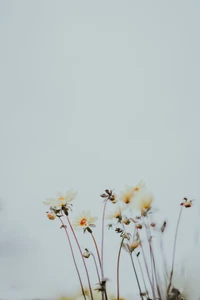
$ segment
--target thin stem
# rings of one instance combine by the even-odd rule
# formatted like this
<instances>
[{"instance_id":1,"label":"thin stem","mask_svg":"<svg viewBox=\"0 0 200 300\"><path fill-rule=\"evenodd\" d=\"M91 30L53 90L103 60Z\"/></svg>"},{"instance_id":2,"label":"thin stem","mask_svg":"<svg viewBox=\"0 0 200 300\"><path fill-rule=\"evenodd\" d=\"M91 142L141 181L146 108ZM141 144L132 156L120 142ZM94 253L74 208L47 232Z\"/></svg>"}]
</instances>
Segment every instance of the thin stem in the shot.
<instances>
[{"instance_id":1,"label":"thin stem","mask_svg":"<svg viewBox=\"0 0 200 300\"><path fill-rule=\"evenodd\" d=\"M141 299L143 300L145 298L143 298L141 289L139 281L136 270L133 259L132 254L131 252L130 255L130 256L133 268L135 275L139 290Z\"/></svg>"},{"instance_id":2,"label":"thin stem","mask_svg":"<svg viewBox=\"0 0 200 300\"><path fill-rule=\"evenodd\" d=\"M134 252L135 254L139 265L142 277L143 281L143 282L147 296L149 296L148 290L146 284L145 280L144 275L140 261L140 260L135 251Z\"/></svg>"},{"instance_id":3,"label":"thin stem","mask_svg":"<svg viewBox=\"0 0 200 300\"><path fill-rule=\"evenodd\" d=\"M172 266L169 280L169 284L167 290L167 296L168 296L172 282L174 267L175 256L176 246L177 238L178 230L180 222L182 211L183 207L182 205L180 210L178 219L176 229L174 242L173 253L172 262Z\"/></svg>"},{"instance_id":4,"label":"thin stem","mask_svg":"<svg viewBox=\"0 0 200 300\"><path fill-rule=\"evenodd\" d=\"M87 267L84 259L82 253L81 248L79 244L78 240L75 233L70 221L68 216L66 216L67 219L70 227L75 239L77 245L82 258L82 259L86 273L87 278L90 292L91 298L93 300L94 300L91 286L89 275Z\"/></svg>"},{"instance_id":5,"label":"thin stem","mask_svg":"<svg viewBox=\"0 0 200 300\"><path fill-rule=\"evenodd\" d=\"M141 247L142 253L145 265L146 271L148 276L149 282L151 286L152 291L153 293L153 288L150 276L148 267L145 255L144 250L142 244L140 245Z\"/></svg>"},{"instance_id":6,"label":"thin stem","mask_svg":"<svg viewBox=\"0 0 200 300\"><path fill-rule=\"evenodd\" d=\"M146 233L147 239L149 245L150 255L151 264L152 278L152 286L153 298L156 299L155 289L154 282L154 274L155 276L155 280L156 278L155 271L154 266L155 266L153 262L153 253L151 245L151 234L150 229L149 231L146 229L149 229L148 226L145 222L144 217L142 217ZM156 284L156 289L157 287L157 282Z\"/></svg>"},{"instance_id":7,"label":"thin stem","mask_svg":"<svg viewBox=\"0 0 200 300\"><path fill-rule=\"evenodd\" d=\"M120 260L121 250L123 245L124 237L123 237L121 242L120 245L119 252L118 252L117 267L117 300L120 300L119 284L119 272Z\"/></svg>"},{"instance_id":8,"label":"thin stem","mask_svg":"<svg viewBox=\"0 0 200 300\"><path fill-rule=\"evenodd\" d=\"M151 235L151 231L150 226L148 220L148 216L146 216L147 220L147 228L149 232L149 243L150 253L152 258L152 262L155 278L156 286L159 298L161 299L162 298L161 295L160 289L158 283L157 273L155 261L155 258L152 245L151 238L152 238Z\"/></svg>"},{"instance_id":9,"label":"thin stem","mask_svg":"<svg viewBox=\"0 0 200 300\"><path fill-rule=\"evenodd\" d=\"M62 224L62 226L64 229L68 240L72 256L73 260L77 273L81 287L82 293L85 300L86 300L86 297L82 282L79 270L78 271L78 266L77 266L73 250L69 235L67 230L66 226L61 218L59 218Z\"/></svg>"},{"instance_id":10,"label":"thin stem","mask_svg":"<svg viewBox=\"0 0 200 300\"><path fill-rule=\"evenodd\" d=\"M108 200L109 199L106 199L104 205L103 211L102 222L102 234L101 249L101 264L102 280L104 277L104 268L103 264L104 254L104 231L105 215L106 207Z\"/></svg>"},{"instance_id":11,"label":"thin stem","mask_svg":"<svg viewBox=\"0 0 200 300\"><path fill-rule=\"evenodd\" d=\"M102 274L102 267L101 260L99 252L97 243L95 238L92 232L90 232L92 238L96 249L97 255L99 262L101 272ZM103 300L104 300L104 291L101 291L102 299ZM100 280L100 284L101 286L101 282ZM97 266L96 267L97 269ZM103 281L103 278L102 279Z\"/></svg>"},{"instance_id":12,"label":"thin stem","mask_svg":"<svg viewBox=\"0 0 200 300\"><path fill-rule=\"evenodd\" d=\"M104 255L104 229L105 217L106 207L108 200L109 199L106 199L104 205L103 211L102 222L102 233L101 248L101 270L102 282L104 279L104 267L103 263ZM106 300L107 300L106 286L105 288L105 294ZM103 294L102 300L104 300L104 296Z\"/></svg>"},{"instance_id":13,"label":"thin stem","mask_svg":"<svg viewBox=\"0 0 200 300\"><path fill-rule=\"evenodd\" d=\"M92 255L94 262L97 274L99 282L100 285L101 283L101 281L99 272L97 264L96 259L93 253L91 252L89 253Z\"/></svg>"},{"instance_id":14,"label":"thin stem","mask_svg":"<svg viewBox=\"0 0 200 300\"><path fill-rule=\"evenodd\" d=\"M91 235L95 246L98 258L100 267L101 270L102 266L102 265L100 256L97 243L95 238L92 232Z\"/></svg>"}]
</instances>

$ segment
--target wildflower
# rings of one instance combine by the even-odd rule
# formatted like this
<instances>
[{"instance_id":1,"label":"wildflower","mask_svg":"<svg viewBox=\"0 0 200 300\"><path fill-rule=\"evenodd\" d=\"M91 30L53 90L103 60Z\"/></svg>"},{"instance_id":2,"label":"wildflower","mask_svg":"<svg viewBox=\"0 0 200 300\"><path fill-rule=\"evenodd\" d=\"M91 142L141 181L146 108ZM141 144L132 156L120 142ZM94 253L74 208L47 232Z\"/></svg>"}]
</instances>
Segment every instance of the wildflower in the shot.
<instances>
[{"instance_id":1,"label":"wildflower","mask_svg":"<svg viewBox=\"0 0 200 300\"><path fill-rule=\"evenodd\" d=\"M140 181L137 185L133 187L129 186L128 185L122 193L121 192L120 200L126 204L128 204L128 205L132 203L135 197L140 192L145 188L145 183L142 181Z\"/></svg>"},{"instance_id":2,"label":"wildflower","mask_svg":"<svg viewBox=\"0 0 200 300\"><path fill-rule=\"evenodd\" d=\"M118 221L121 221L122 217L122 210L124 210L120 207L116 207L116 209L112 212L109 213L106 217L107 220L114 219L118 219Z\"/></svg>"},{"instance_id":3,"label":"wildflower","mask_svg":"<svg viewBox=\"0 0 200 300\"><path fill-rule=\"evenodd\" d=\"M77 194L77 192L75 192L71 189L69 190L64 194L66 195L64 195L60 193L58 194L56 198L47 198L43 203L50 206L51 207L55 207L57 208L65 206L69 203L74 200Z\"/></svg>"},{"instance_id":4,"label":"wildflower","mask_svg":"<svg viewBox=\"0 0 200 300\"><path fill-rule=\"evenodd\" d=\"M84 258L89 258L90 257L90 253L87 248L86 248L82 255L83 255Z\"/></svg>"},{"instance_id":5,"label":"wildflower","mask_svg":"<svg viewBox=\"0 0 200 300\"><path fill-rule=\"evenodd\" d=\"M49 212L48 211L47 216L50 220L54 220L56 218L56 214L53 212Z\"/></svg>"},{"instance_id":6,"label":"wildflower","mask_svg":"<svg viewBox=\"0 0 200 300\"><path fill-rule=\"evenodd\" d=\"M79 215L81 216L77 217L73 223L74 228L78 230L79 229L83 229L85 230L90 227L95 227L95 226L94 222L99 218L95 217L91 217L90 212L88 211L84 211Z\"/></svg>"}]
</instances>

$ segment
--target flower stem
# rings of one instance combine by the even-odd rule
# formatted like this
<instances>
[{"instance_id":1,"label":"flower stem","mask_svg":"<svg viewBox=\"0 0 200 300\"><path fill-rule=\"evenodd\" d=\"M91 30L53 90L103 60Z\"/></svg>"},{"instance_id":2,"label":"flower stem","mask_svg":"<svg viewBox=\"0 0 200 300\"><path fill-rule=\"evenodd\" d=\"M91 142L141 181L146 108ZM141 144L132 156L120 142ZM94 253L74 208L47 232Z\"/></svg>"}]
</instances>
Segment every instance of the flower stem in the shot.
<instances>
[{"instance_id":1,"label":"flower stem","mask_svg":"<svg viewBox=\"0 0 200 300\"><path fill-rule=\"evenodd\" d=\"M104 252L104 231L105 215L106 207L108 200L109 199L105 200L103 211L102 222L102 234L101 249L101 266L102 276L102 280L104 277L104 268L103 264Z\"/></svg>"},{"instance_id":2,"label":"flower stem","mask_svg":"<svg viewBox=\"0 0 200 300\"><path fill-rule=\"evenodd\" d=\"M103 263L104 255L104 229L105 217L106 207L108 200L109 199L106 199L104 205L103 211L102 222L102 233L101 248L101 270L102 282L104 279L104 267ZM106 300L108 299L107 297L106 288L105 286L105 296ZM104 296L103 294L102 300L104 300Z\"/></svg>"},{"instance_id":3,"label":"flower stem","mask_svg":"<svg viewBox=\"0 0 200 300\"><path fill-rule=\"evenodd\" d=\"M139 265L142 277L143 282L147 296L149 296L148 290L146 285L143 271L141 263L139 258L135 252L134 250L134 252L135 254Z\"/></svg>"},{"instance_id":4,"label":"flower stem","mask_svg":"<svg viewBox=\"0 0 200 300\"><path fill-rule=\"evenodd\" d=\"M174 242L173 253L172 262L172 266L169 280L169 284L167 290L167 296L168 296L172 282L174 267L175 256L176 246L177 238L178 230L180 222L182 211L183 207L182 205L180 210L178 219L176 229Z\"/></svg>"},{"instance_id":5,"label":"flower stem","mask_svg":"<svg viewBox=\"0 0 200 300\"><path fill-rule=\"evenodd\" d=\"M119 284L119 270L120 260L121 250L123 245L124 237L123 237L121 242L120 245L119 252L118 252L117 267L117 300L120 300Z\"/></svg>"},{"instance_id":6,"label":"flower stem","mask_svg":"<svg viewBox=\"0 0 200 300\"><path fill-rule=\"evenodd\" d=\"M95 246L99 262L101 272L102 274L102 267L101 260L99 252L97 243L95 238L92 232L90 232L92 238ZM104 299L104 291L101 291L102 296L102 300ZM99 278L99 282L101 286L101 281ZM98 272L97 264L96 267L96 268ZM94 259L95 259L95 258L93 255ZM96 260L95 261L96 263ZM103 281L103 278L102 279Z\"/></svg>"},{"instance_id":7,"label":"flower stem","mask_svg":"<svg viewBox=\"0 0 200 300\"><path fill-rule=\"evenodd\" d=\"M101 269L102 269L102 265L100 256L97 243L95 238L92 232L91 231L91 236L93 240L96 250L99 262L100 268Z\"/></svg>"},{"instance_id":8,"label":"flower stem","mask_svg":"<svg viewBox=\"0 0 200 300\"><path fill-rule=\"evenodd\" d=\"M132 253L130 253L130 256L133 268L135 275L139 290L141 299L143 300L145 298L143 298L141 289L139 281L135 267L132 255Z\"/></svg>"},{"instance_id":9,"label":"flower stem","mask_svg":"<svg viewBox=\"0 0 200 300\"><path fill-rule=\"evenodd\" d=\"M59 218L62 224L62 226L64 229L68 240L72 256L74 264L76 269L80 284L83 296L85 300L86 300L86 297L82 282L79 270L78 271L78 266L77 266L73 250L69 235L65 225L62 219L60 218Z\"/></svg>"},{"instance_id":10,"label":"flower stem","mask_svg":"<svg viewBox=\"0 0 200 300\"><path fill-rule=\"evenodd\" d=\"M82 253L81 248L79 244L78 240L75 233L70 221L69 217L67 215L66 217L68 222L71 230L75 239L77 245L82 258L82 259L86 273L87 278L90 292L91 298L93 300L94 300L91 286L89 275L87 267L84 259Z\"/></svg>"},{"instance_id":11,"label":"flower stem","mask_svg":"<svg viewBox=\"0 0 200 300\"><path fill-rule=\"evenodd\" d=\"M97 264L96 259L93 253L91 252L89 253L92 255L94 262L97 274L99 282L100 285L101 283L101 281L99 272Z\"/></svg>"}]
</instances>

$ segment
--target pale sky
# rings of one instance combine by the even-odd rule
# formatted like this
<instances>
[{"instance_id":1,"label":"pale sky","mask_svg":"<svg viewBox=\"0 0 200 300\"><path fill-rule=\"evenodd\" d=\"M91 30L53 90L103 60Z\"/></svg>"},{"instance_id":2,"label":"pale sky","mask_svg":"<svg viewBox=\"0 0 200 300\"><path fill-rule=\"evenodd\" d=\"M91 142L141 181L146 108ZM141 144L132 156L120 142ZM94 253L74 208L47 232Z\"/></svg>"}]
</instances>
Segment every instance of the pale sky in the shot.
<instances>
[{"instance_id":1,"label":"pale sky","mask_svg":"<svg viewBox=\"0 0 200 300\"><path fill-rule=\"evenodd\" d=\"M74 215L83 208L88 209L101 218L102 201L99 196L105 188L115 188L118 192L127 184L135 184L142 178L154 193L156 206L161 210L161 219L166 216L170 223L169 238L173 238L173 230L182 198L186 196L192 199L200 199L199 185L200 153L199 135L200 119L199 88L200 50L199 35L200 21L199 17L200 1L134 1L105 0L99 1L54 1L50 0L22 1L0 0L0 76L1 80L0 99L0 134L1 138L0 175L1 188L0 195L2 206L0 225L0 296L10 300L38 296L45 297L56 296L78 286L77 278L63 231L59 230L58 222L50 222L45 215L47 208L41 202L47 197L53 197L57 191L65 192L67 188L73 188L79 192L74 205ZM112 272L118 249L119 239L113 237L114 246L112 250L112 234L107 233L105 256L108 277ZM197 204L193 211L187 212L191 222L183 222L182 235L192 242L194 237L189 226L199 228ZM123 277L121 291L127 292L131 291L132 278L127 281ZM88 237L80 235L82 247L87 247L91 242ZM110 284L111 290L115 289L115 278ZM96 229L97 240L100 240L99 229ZM184 250L180 247L176 250L183 254ZM179 244L185 246L185 238ZM122 277L127 269L122 268Z\"/></svg>"}]
</instances>

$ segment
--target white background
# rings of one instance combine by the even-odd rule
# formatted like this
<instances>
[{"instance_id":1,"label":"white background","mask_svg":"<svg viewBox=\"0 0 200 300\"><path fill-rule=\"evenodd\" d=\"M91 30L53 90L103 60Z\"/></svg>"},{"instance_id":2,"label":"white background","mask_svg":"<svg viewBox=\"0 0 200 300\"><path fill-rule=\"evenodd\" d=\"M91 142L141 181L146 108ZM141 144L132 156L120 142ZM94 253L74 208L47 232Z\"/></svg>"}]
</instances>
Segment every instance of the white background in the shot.
<instances>
[{"instance_id":1,"label":"white background","mask_svg":"<svg viewBox=\"0 0 200 300\"><path fill-rule=\"evenodd\" d=\"M0 242L0 297L11 299L36 296L49 297L61 294L79 286L63 230L59 230L58 222L50 222L45 216L46 208L41 202L47 197L53 197L57 191L65 192L67 188L74 188L79 191L74 206L74 212L89 208L93 213L101 218L102 202L99 195L106 188L115 188L119 192L125 184L135 184L141 179L145 180L155 196L155 206L160 209L160 221L167 215L169 222L168 238L169 260L171 257L173 234L180 202L184 196L197 199L194 208L185 213L177 251L182 255L193 243L198 227L199 171L200 167L199 118L199 69L200 65L199 20L200 1L68 1L20 1L0 0L0 78L1 82L0 97L0 135L1 139L0 154L0 195L2 204ZM108 277L114 270L119 241L118 237L112 237L115 233L106 233L106 265ZM128 260L123 253L124 263L122 267L122 290L125 294L131 290L133 279ZM84 237L80 233L81 245L86 248L90 243L89 236ZM109 286L115 290L115 276ZM100 231L97 229L95 234L100 242ZM125 279L125 272L131 273L129 277ZM93 285L96 281L93 269Z\"/></svg>"}]
</instances>

